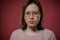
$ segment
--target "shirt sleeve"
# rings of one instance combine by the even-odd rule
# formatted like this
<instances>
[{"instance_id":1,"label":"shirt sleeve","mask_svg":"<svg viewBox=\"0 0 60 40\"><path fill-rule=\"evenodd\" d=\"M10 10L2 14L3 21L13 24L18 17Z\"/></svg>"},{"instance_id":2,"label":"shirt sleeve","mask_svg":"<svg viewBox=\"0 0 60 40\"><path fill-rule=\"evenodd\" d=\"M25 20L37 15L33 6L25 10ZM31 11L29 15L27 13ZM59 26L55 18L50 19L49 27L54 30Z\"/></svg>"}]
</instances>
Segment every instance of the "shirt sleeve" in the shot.
<instances>
[{"instance_id":1,"label":"shirt sleeve","mask_svg":"<svg viewBox=\"0 0 60 40\"><path fill-rule=\"evenodd\" d=\"M51 31L50 40L56 40L56 37L53 31L52 33Z\"/></svg>"},{"instance_id":2,"label":"shirt sleeve","mask_svg":"<svg viewBox=\"0 0 60 40\"><path fill-rule=\"evenodd\" d=\"M18 40L16 32L13 32L10 37L10 40Z\"/></svg>"},{"instance_id":3,"label":"shirt sleeve","mask_svg":"<svg viewBox=\"0 0 60 40\"><path fill-rule=\"evenodd\" d=\"M16 36L15 38L15 33L13 32L10 37L10 40L15 40Z\"/></svg>"}]
</instances>

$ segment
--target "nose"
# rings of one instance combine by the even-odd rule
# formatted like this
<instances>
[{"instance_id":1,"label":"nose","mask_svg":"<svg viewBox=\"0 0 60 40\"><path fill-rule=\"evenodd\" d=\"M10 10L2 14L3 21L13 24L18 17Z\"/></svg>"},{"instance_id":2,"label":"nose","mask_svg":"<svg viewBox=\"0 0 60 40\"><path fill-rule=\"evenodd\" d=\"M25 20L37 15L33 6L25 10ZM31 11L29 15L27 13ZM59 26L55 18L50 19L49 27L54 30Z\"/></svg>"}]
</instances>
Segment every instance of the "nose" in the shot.
<instances>
[{"instance_id":1,"label":"nose","mask_svg":"<svg viewBox=\"0 0 60 40\"><path fill-rule=\"evenodd\" d=\"M31 14L30 17L31 20L35 19L33 18L33 14Z\"/></svg>"}]
</instances>

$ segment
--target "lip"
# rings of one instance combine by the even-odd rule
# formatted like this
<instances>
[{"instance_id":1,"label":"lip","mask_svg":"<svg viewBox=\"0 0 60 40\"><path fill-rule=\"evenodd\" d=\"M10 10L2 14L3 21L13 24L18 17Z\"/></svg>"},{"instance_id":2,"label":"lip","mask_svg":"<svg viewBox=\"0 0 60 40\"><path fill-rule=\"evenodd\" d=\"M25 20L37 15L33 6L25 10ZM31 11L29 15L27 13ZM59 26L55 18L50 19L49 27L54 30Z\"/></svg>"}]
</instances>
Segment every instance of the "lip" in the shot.
<instances>
[{"instance_id":1,"label":"lip","mask_svg":"<svg viewBox=\"0 0 60 40\"><path fill-rule=\"evenodd\" d=\"M29 23L33 24L35 21L29 21Z\"/></svg>"}]
</instances>

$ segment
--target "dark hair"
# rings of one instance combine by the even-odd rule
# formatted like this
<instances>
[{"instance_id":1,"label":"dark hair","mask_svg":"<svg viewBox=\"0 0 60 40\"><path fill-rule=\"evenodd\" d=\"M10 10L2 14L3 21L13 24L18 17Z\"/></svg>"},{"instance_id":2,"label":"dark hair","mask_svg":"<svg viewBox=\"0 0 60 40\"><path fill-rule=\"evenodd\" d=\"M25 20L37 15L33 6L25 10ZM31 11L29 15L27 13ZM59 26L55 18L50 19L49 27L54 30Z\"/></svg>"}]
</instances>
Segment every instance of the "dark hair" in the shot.
<instances>
[{"instance_id":1,"label":"dark hair","mask_svg":"<svg viewBox=\"0 0 60 40\"><path fill-rule=\"evenodd\" d=\"M44 29L41 24L42 22L43 13L42 10L41 6L38 0L29 0L23 5L22 12L22 17L21 21L22 25L21 27L24 31L25 29L26 31L27 25L24 18L25 12L26 7L30 4L35 3L39 8L40 13L41 17L39 22L37 26L38 31L39 30L43 30Z\"/></svg>"}]
</instances>

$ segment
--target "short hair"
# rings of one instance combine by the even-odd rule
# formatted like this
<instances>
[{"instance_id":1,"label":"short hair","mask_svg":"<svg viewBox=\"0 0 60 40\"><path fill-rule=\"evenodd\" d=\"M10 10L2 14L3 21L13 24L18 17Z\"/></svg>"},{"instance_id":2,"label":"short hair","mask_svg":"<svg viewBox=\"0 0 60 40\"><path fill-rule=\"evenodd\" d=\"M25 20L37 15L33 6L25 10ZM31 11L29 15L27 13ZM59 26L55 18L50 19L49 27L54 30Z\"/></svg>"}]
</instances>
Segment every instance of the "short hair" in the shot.
<instances>
[{"instance_id":1,"label":"short hair","mask_svg":"<svg viewBox=\"0 0 60 40\"><path fill-rule=\"evenodd\" d=\"M22 17L21 21L22 25L21 28L22 30L26 30L27 26L27 25L24 18L25 12L26 7L33 3L37 5L39 9L41 17L39 23L37 25L37 30L43 30L44 29L41 24L42 24L42 20L43 14L40 2L37 0L29 0L23 5L22 12Z\"/></svg>"}]
</instances>

